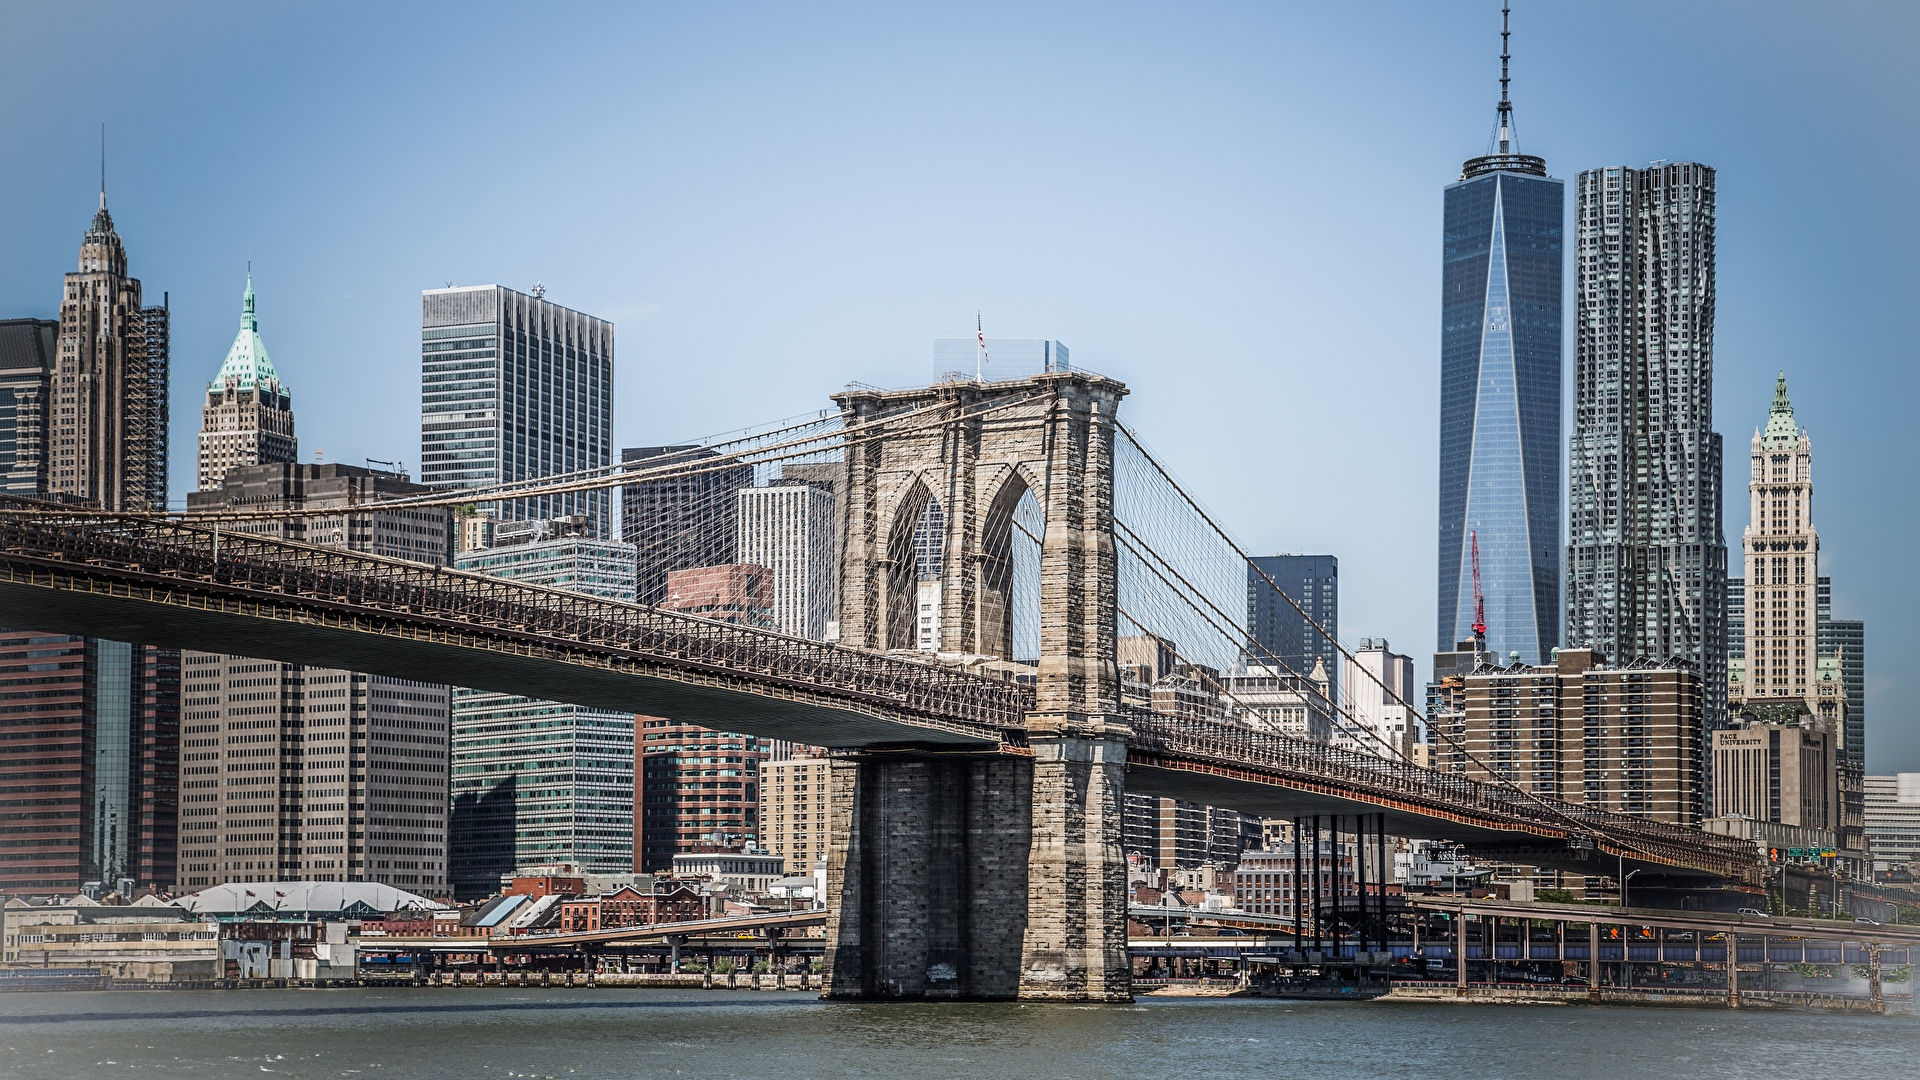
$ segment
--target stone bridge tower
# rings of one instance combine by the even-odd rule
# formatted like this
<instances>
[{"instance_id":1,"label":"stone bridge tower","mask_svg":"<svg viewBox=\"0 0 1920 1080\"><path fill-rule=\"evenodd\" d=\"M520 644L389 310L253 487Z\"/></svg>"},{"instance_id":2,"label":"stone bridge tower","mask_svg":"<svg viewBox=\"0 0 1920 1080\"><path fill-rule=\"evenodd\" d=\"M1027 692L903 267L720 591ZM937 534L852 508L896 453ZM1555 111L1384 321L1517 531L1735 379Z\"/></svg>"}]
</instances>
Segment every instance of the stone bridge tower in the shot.
<instances>
[{"instance_id":1,"label":"stone bridge tower","mask_svg":"<svg viewBox=\"0 0 1920 1080\"><path fill-rule=\"evenodd\" d=\"M1028 721L1031 759L999 754L957 755L909 747L839 758L834 769L827 994L836 997L964 997L1110 1001L1130 999L1122 813L1127 730L1118 713L1113 430L1124 385L1089 373L1059 372L991 384L952 382L909 391L851 391L836 396L850 432L908 414L942 413L949 422L850 445L843 491L842 644L881 650L913 648L917 632L915 529L931 499L941 504L945 539L940 573L939 651L1009 659L1012 653L1014 507L1030 492L1041 508L1036 706Z\"/></svg>"}]
</instances>

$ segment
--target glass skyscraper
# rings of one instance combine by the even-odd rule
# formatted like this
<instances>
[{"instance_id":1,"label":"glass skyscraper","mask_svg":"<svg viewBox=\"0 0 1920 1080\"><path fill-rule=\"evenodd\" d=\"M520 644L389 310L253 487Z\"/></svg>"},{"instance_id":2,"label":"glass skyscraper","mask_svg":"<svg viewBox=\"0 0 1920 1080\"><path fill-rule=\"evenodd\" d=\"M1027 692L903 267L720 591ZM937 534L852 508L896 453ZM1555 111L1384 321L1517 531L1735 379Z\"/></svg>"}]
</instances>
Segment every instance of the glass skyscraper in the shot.
<instances>
[{"instance_id":1,"label":"glass skyscraper","mask_svg":"<svg viewBox=\"0 0 1920 1080\"><path fill-rule=\"evenodd\" d=\"M1503 33L1503 89L1495 143L1488 154L1465 161L1460 179L1445 190L1440 413L1437 648L1446 650L1471 637L1474 614L1472 548L1477 536L1489 650L1498 656L1515 651L1526 664L1541 664L1556 643L1560 614L1563 181L1547 176L1544 159L1519 153L1514 148Z\"/></svg>"},{"instance_id":2,"label":"glass skyscraper","mask_svg":"<svg viewBox=\"0 0 1920 1080\"><path fill-rule=\"evenodd\" d=\"M422 419L421 482L438 487L483 487L607 466L612 462L611 422L614 334L612 323L545 301L540 287L530 295L496 285L427 290L422 295ZM612 534L611 491L603 489L516 500L487 507L506 519L547 520L584 513L598 536Z\"/></svg>"},{"instance_id":3,"label":"glass skyscraper","mask_svg":"<svg viewBox=\"0 0 1920 1080\"><path fill-rule=\"evenodd\" d=\"M621 873L633 868L634 714L459 687L452 694L450 846L454 895L462 900L489 895L499 888L501 877L522 867L571 862L592 873ZM633 601L635 566L632 546L576 532L577 521L504 523L496 530L493 547L463 552L455 562L458 569L625 602Z\"/></svg>"},{"instance_id":4,"label":"glass skyscraper","mask_svg":"<svg viewBox=\"0 0 1920 1080\"><path fill-rule=\"evenodd\" d=\"M1341 702L1339 679L1342 659L1334 645L1338 637L1338 560L1334 555L1282 555L1252 557L1248 572L1248 634L1255 646L1244 659L1253 666L1281 666L1282 673L1311 677L1316 660L1325 664L1329 695L1335 703ZM1324 634L1314 628L1314 622L1324 629ZM1287 602L1290 597L1300 610Z\"/></svg>"}]
</instances>

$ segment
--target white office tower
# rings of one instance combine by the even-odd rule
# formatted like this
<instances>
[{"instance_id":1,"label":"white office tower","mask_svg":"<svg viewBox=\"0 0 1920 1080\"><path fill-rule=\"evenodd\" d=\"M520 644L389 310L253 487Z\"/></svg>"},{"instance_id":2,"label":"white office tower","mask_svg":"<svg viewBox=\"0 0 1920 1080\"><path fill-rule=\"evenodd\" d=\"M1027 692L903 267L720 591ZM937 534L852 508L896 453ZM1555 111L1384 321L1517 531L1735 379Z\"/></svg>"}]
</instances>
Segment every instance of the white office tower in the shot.
<instances>
[{"instance_id":1,"label":"white office tower","mask_svg":"<svg viewBox=\"0 0 1920 1080\"><path fill-rule=\"evenodd\" d=\"M942 627L941 608L942 585L937 578L916 582L916 593L915 649L920 652L939 652Z\"/></svg>"},{"instance_id":2,"label":"white office tower","mask_svg":"<svg viewBox=\"0 0 1920 1080\"><path fill-rule=\"evenodd\" d=\"M1344 675L1342 683L1346 690L1352 726L1365 730L1340 729L1333 745L1404 761L1410 757L1412 747L1418 740L1417 724L1411 717L1409 703L1415 699L1413 663L1409 656L1392 652L1386 639L1362 639L1354 653L1343 661Z\"/></svg>"},{"instance_id":3,"label":"white office tower","mask_svg":"<svg viewBox=\"0 0 1920 1080\"><path fill-rule=\"evenodd\" d=\"M774 627L782 632L823 641L836 612L834 529L835 498L830 490L812 483L784 481L765 487L747 488L738 492L738 561L766 567L774 573Z\"/></svg>"},{"instance_id":4,"label":"white office tower","mask_svg":"<svg viewBox=\"0 0 1920 1080\"><path fill-rule=\"evenodd\" d=\"M420 482L437 487L478 488L608 466L612 461L611 430L614 324L546 301L537 285L530 296L495 284L424 291L422 295L422 420ZM543 520L585 514L597 536L611 534L611 491L602 489L542 496L483 506L500 519Z\"/></svg>"}]
</instances>

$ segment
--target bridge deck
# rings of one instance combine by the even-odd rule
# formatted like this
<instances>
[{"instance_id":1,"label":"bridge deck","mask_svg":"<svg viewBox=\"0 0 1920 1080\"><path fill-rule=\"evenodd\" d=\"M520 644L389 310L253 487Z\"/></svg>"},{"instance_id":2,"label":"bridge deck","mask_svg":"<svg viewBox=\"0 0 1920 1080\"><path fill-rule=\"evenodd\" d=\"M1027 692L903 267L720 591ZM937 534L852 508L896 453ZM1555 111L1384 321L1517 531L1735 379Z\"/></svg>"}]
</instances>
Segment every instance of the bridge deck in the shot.
<instances>
[{"instance_id":1,"label":"bridge deck","mask_svg":"<svg viewBox=\"0 0 1920 1080\"><path fill-rule=\"evenodd\" d=\"M1032 689L931 662L913 661L561 590L149 517L63 516L55 506L0 499L0 624L329 666L654 715L724 730L841 749L931 746L1020 753L1025 750ZM1385 814L1390 833L1467 841L1484 852L1578 872L1610 873L1622 857L1636 866L1757 884L1761 870L1755 845L1695 830L1523 796L1502 786L1215 721L1184 719L1128 709L1132 789L1273 816Z\"/></svg>"},{"instance_id":2,"label":"bridge deck","mask_svg":"<svg viewBox=\"0 0 1920 1080\"><path fill-rule=\"evenodd\" d=\"M391 559L144 518L76 521L14 513L0 515L0 623L300 663L317 663L426 682L448 683L676 719L731 731L839 748L925 743L997 747L1010 732L1022 733L1032 695L1022 687L941 667L631 604Z\"/></svg>"},{"instance_id":3,"label":"bridge deck","mask_svg":"<svg viewBox=\"0 0 1920 1080\"><path fill-rule=\"evenodd\" d=\"M1672 875L1710 877L1759 884L1761 868L1756 847L1749 842L1675 825L1527 796L1501 785L1272 734L1137 710L1130 713L1129 788L1269 816L1385 814L1390 835L1456 840L1487 854L1573 872L1610 875L1618 872L1619 861Z\"/></svg>"}]
</instances>

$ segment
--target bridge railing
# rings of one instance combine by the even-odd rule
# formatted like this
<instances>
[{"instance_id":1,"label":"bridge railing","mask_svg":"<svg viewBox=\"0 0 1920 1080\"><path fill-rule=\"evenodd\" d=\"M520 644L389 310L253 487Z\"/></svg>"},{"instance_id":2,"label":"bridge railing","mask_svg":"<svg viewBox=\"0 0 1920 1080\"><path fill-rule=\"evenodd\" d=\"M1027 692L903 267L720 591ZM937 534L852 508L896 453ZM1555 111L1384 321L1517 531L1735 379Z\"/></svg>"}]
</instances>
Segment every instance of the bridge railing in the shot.
<instances>
[{"instance_id":1,"label":"bridge railing","mask_svg":"<svg viewBox=\"0 0 1920 1080\"><path fill-rule=\"evenodd\" d=\"M1235 764L1423 806L1445 814L1466 811L1548 833L1558 833L1684 865L1722 864L1732 876L1758 865L1758 849L1750 842L1676 825L1544 798L1533 798L1505 786L1459 774L1438 771L1215 719L1178 717L1133 706L1127 713L1135 748L1204 763Z\"/></svg>"},{"instance_id":2,"label":"bridge railing","mask_svg":"<svg viewBox=\"0 0 1920 1080\"><path fill-rule=\"evenodd\" d=\"M174 585L192 582L229 595L262 594L349 615L387 614L407 619L436 621L464 632L614 654L713 673L716 678L778 684L802 695L843 699L849 706L887 711L992 737L1023 730L1033 693L1027 688L933 664L865 652L762 629L465 572L253 534L144 517L61 517L53 507L22 513L11 499L0 507L0 550L6 563Z\"/></svg>"}]
</instances>

